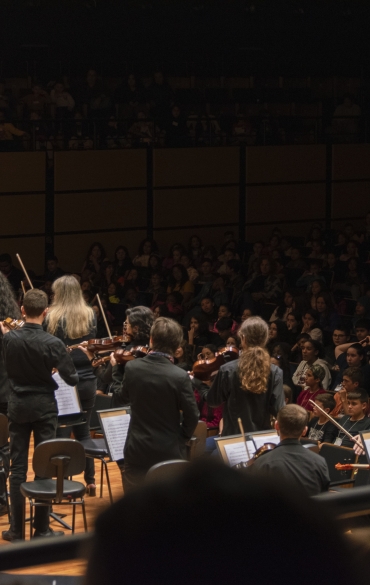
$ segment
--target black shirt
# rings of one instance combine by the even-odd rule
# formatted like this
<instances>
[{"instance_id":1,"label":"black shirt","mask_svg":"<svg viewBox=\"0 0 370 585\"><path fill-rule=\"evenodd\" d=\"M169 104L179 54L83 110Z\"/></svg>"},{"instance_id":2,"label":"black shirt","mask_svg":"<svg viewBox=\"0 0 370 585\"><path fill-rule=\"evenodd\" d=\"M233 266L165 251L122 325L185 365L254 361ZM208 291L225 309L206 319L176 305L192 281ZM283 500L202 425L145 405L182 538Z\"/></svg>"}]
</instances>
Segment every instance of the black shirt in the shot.
<instances>
[{"instance_id":1,"label":"black shirt","mask_svg":"<svg viewBox=\"0 0 370 585\"><path fill-rule=\"evenodd\" d=\"M79 380L95 379L95 375L89 358L81 350L76 348L71 351L70 355L74 365L78 374ZM88 334L79 338L73 339L69 338L60 324L55 332L55 336L61 340L65 346L79 345L84 341L96 338L97 327L96 322L96 318L95 315Z\"/></svg>"},{"instance_id":2,"label":"black shirt","mask_svg":"<svg viewBox=\"0 0 370 585\"><path fill-rule=\"evenodd\" d=\"M306 437L315 441L331 443L334 442L338 429L328 420L322 424L319 423L319 417L314 417L309 421L308 426L308 431Z\"/></svg>"},{"instance_id":3,"label":"black shirt","mask_svg":"<svg viewBox=\"0 0 370 585\"><path fill-rule=\"evenodd\" d=\"M41 325L27 322L21 329L8 332L4 335L3 344L4 358L7 374L11 384L11 390L18 395L25 393L37 393L42 394L53 393L58 387L52 376L52 371L55 367L64 381L71 386L76 385L78 381L78 376L72 361L66 350L62 341L44 331Z\"/></svg>"},{"instance_id":4,"label":"black shirt","mask_svg":"<svg viewBox=\"0 0 370 585\"><path fill-rule=\"evenodd\" d=\"M268 476L275 481L281 480L292 485L310 496L315 495L327 490L330 482L329 474L326 462L324 458L301 445L298 439L285 439L279 443L275 449L264 454L257 459L250 468L252 473L262 473Z\"/></svg>"},{"instance_id":5,"label":"black shirt","mask_svg":"<svg viewBox=\"0 0 370 585\"><path fill-rule=\"evenodd\" d=\"M357 421L350 421L351 415L345 415L340 419L340 423L342 427L354 437L360 433L358 432L364 431L370 429L370 418L366 416L364 418ZM337 438L342 439L341 446L353 448L354 444L343 432L337 429L336 434L333 441Z\"/></svg>"},{"instance_id":6,"label":"black shirt","mask_svg":"<svg viewBox=\"0 0 370 585\"><path fill-rule=\"evenodd\" d=\"M271 365L270 375L268 380L266 392L258 394L243 390L239 378L238 359L221 366L209 391L201 390L202 396L210 406L215 407L225 403L223 412L224 424L222 436L240 434L237 418L241 417L245 432L265 430L270 428L270 415L276 416L277 412L286 404L283 389L283 373L277 366Z\"/></svg>"}]
</instances>

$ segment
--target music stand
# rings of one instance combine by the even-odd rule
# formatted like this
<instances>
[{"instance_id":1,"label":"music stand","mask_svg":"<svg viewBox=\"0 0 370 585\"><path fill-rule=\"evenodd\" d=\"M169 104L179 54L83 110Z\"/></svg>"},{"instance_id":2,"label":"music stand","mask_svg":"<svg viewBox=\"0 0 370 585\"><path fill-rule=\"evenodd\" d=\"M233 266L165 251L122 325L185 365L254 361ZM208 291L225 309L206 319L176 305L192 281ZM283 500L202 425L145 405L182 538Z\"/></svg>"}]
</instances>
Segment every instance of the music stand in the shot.
<instances>
[{"instance_id":1,"label":"music stand","mask_svg":"<svg viewBox=\"0 0 370 585\"><path fill-rule=\"evenodd\" d=\"M215 438L215 441L220 455L225 463L230 466L249 461L257 450L259 448L264 444L270 442L277 443L281 441L276 431L270 430L272 431L262 431L245 433L248 450L250 452L247 452L244 441L244 439L241 434Z\"/></svg>"},{"instance_id":2,"label":"music stand","mask_svg":"<svg viewBox=\"0 0 370 585\"><path fill-rule=\"evenodd\" d=\"M130 406L124 406L119 408L109 409L102 411L97 411L100 422L103 435L109 455L111 461L123 460L123 453L129 427L131 418L131 410Z\"/></svg>"}]
</instances>

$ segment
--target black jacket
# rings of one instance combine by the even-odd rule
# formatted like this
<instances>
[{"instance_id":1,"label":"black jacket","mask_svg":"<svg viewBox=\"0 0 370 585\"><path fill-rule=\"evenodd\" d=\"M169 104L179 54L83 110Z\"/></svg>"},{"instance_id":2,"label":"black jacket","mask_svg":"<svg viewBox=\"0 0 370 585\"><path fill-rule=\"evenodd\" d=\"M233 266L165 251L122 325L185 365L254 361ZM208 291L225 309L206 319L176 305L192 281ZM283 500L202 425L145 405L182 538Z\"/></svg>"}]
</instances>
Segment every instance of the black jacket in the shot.
<instances>
[{"instance_id":1,"label":"black jacket","mask_svg":"<svg viewBox=\"0 0 370 585\"><path fill-rule=\"evenodd\" d=\"M241 418L245 432L249 432L270 429L270 415L275 416L280 409L285 405L285 400L283 388L283 374L281 369L272 364L266 392L261 394L256 394L243 390L240 383L238 367L239 360L235 360L220 367L217 375L211 387L207 392L202 389L202 395L210 406L215 407L225 403L223 414L224 425L222 435L226 436L240 433L237 418Z\"/></svg>"},{"instance_id":2,"label":"black jacket","mask_svg":"<svg viewBox=\"0 0 370 585\"><path fill-rule=\"evenodd\" d=\"M329 473L325 459L319 455L307 449L296 439L285 439L279 443L275 449L264 454L254 462L250 469L253 474L258 473L264 474L271 480L284 482L294 486L296 490L306 492L308 496L316 495L327 490L330 482Z\"/></svg>"},{"instance_id":3,"label":"black jacket","mask_svg":"<svg viewBox=\"0 0 370 585\"><path fill-rule=\"evenodd\" d=\"M131 405L132 412L130 425L124 451L124 458L130 469L134 468L143 471L147 470L153 465L162 461L173 459L183 459L186 455L186 448L185 443L190 439L199 419L199 413L188 374L176 366L164 356L150 355L127 363L121 389L118 393L121 404L127 404ZM180 412L182 410L182 424Z\"/></svg>"}]
</instances>

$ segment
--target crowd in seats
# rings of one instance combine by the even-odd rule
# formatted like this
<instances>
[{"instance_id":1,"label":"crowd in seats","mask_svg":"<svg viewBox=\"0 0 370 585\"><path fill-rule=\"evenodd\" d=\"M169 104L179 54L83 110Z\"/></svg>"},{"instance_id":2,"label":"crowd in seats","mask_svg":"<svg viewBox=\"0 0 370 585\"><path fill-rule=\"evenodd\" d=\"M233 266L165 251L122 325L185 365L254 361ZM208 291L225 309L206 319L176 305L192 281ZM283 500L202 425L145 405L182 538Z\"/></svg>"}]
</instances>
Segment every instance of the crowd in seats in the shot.
<instances>
[{"instance_id":1,"label":"crowd in seats","mask_svg":"<svg viewBox=\"0 0 370 585\"><path fill-rule=\"evenodd\" d=\"M32 84L27 81L22 88L12 85L11 80L0 80L0 150L10 151L23 150L45 150L51 162L54 150L75 150L136 148L150 145L172 147L302 143L313 143L325 141L344 142L357 142L365 139L362 110L355 96L341 92L334 97L324 98L312 87L266 87L255 81L252 87L210 87L202 90L198 87L176 88L176 79L170 84L161 71L141 76L130 74L123 79L102 79L94 69L89 69L84 79L70 80L66 77L41 84L37 81Z\"/></svg>"},{"instance_id":2,"label":"crowd in seats","mask_svg":"<svg viewBox=\"0 0 370 585\"><path fill-rule=\"evenodd\" d=\"M183 326L184 342L178 360L181 367L191 372L195 361L214 359L221 347L240 347L238 330L240 323L256 314L269 322L270 334L267 348L273 362L283 370L287 401L297 402L312 414L314 407L311 401L329 392L336 395L335 411L347 416L346 394L355 390L349 381L357 378L358 386L370 394L370 370L368 350L370 346L370 215L368 213L359 232L348 222L341 231L324 231L320 225L313 225L306 238L287 237L276 227L267 242L259 241L250 244L236 241L234 232L225 232L224 239L217 247L204 242L195 234L185 243L175 242L167 252L159 250L155 240L145 239L133 255L126 246L118 245L113 256L109 257L102 243L92 242L80 271L77 275L86 301L97 314L99 339L109 335L95 295L99 293L111 331L121 331L126 309L142 305L150 307L157 316L169 316ZM49 257L44 275L37 276L31 272L33 280L52 298L52 283L65 272L59 265L57 257ZM13 266L10 256L4 253L0 257L0 270L6 275L17 292L21 288L22 272ZM200 413L208 428L217 430L222 416L222 409L210 409L197 395Z\"/></svg>"}]
</instances>

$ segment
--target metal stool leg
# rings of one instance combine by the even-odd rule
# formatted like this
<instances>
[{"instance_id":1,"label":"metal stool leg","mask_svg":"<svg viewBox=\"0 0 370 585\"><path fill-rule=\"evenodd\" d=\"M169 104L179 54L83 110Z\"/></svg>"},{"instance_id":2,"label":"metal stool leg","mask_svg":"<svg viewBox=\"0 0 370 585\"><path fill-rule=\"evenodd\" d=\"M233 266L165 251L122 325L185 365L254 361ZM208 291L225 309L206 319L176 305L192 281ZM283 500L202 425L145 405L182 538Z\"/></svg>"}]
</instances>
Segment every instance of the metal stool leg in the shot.
<instances>
[{"instance_id":1,"label":"metal stool leg","mask_svg":"<svg viewBox=\"0 0 370 585\"><path fill-rule=\"evenodd\" d=\"M84 527L85 532L87 532L87 525L86 514L84 498L81 498L82 508L83 517Z\"/></svg>"},{"instance_id":2,"label":"metal stool leg","mask_svg":"<svg viewBox=\"0 0 370 585\"><path fill-rule=\"evenodd\" d=\"M100 498L102 498L103 494L103 478L104 480L103 471L103 465L104 461L105 460L101 459L101 474L100 483L101 481L100 488Z\"/></svg>"},{"instance_id":3,"label":"metal stool leg","mask_svg":"<svg viewBox=\"0 0 370 585\"><path fill-rule=\"evenodd\" d=\"M75 524L76 506L76 499L72 500L72 509L73 507L72 516L72 534L74 534L75 530Z\"/></svg>"},{"instance_id":4,"label":"metal stool leg","mask_svg":"<svg viewBox=\"0 0 370 585\"><path fill-rule=\"evenodd\" d=\"M102 465L104 465L108 488L111 505L113 502L113 498L112 494L110 481L108 469L107 463L103 458L102 461Z\"/></svg>"}]
</instances>

